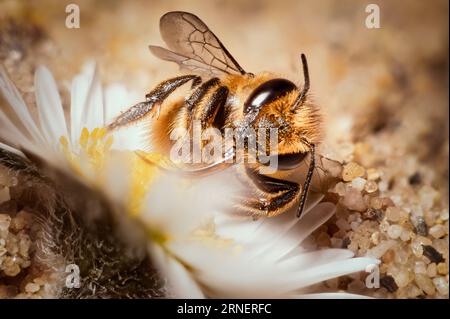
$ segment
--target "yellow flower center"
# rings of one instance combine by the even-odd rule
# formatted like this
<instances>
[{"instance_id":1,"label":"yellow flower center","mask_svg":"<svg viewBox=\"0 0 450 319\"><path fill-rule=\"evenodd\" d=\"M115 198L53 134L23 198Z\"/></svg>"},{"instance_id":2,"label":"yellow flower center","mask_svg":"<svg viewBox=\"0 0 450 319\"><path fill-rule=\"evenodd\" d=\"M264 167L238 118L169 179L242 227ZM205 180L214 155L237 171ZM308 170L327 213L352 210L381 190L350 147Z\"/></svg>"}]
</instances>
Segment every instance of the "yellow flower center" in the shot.
<instances>
[{"instance_id":1,"label":"yellow flower center","mask_svg":"<svg viewBox=\"0 0 450 319\"><path fill-rule=\"evenodd\" d=\"M72 167L79 175L83 176L90 175L90 177L96 177L97 173L101 172L104 167L107 155L110 151L113 140L113 136L106 136L106 128L96 128L89 132L88 128L83 128L79 140L79 145L70 147L68 140L65 136L60 137L60 142L64 154Z\"/></svg>"},{"instance_id":2,"label":"yellow flower center","mask_svg":"<svg viewBox=\"0 0 450 319\"><path fill-rule=\"evenodd\" d=\"M157 175L159 170L157 164L161 163L161 156L157 154L147 153L139 151L134 154L131 160L131 186L129 195L128 212L131 216L135 217L139 215L142 210L143 201L153 181ZM154 162L154 165L150 164Z\"/></svg>"}]
</instances>

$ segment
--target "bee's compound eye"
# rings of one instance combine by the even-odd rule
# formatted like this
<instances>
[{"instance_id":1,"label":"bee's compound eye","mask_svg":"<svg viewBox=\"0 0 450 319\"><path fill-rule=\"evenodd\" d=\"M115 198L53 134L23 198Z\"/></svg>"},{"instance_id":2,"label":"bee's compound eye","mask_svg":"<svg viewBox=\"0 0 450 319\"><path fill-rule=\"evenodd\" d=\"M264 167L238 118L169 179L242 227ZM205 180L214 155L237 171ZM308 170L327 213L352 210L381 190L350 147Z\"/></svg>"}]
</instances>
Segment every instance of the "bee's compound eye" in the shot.
<instances>
[{"instance_id":1,"label":"bee's compound eye","mask_svg":"<svg viewBox=\"0 0 450 319\"><path fill-rule=\"evenodd\" d=\"M290 92L297 89L296 85L290 81L285 79L272 79L262 84L255 89L248 98L245 103L244 108L244 113L245 115L253 110L261 108L265 104L267 104Z\"/></svg>"},{"instance_id":2,"label":"bee's compound eye","mask_svg":"<svg viewBox=\"0 0 450 319\"><path fill-rule=\"evenodd\" d=\"M278 170L291 170L296 168L300 166L303 160L304 160L308 153L304 152L305 153L296 153L290 154L278 155Z\"/></svg>"}]
</instances>

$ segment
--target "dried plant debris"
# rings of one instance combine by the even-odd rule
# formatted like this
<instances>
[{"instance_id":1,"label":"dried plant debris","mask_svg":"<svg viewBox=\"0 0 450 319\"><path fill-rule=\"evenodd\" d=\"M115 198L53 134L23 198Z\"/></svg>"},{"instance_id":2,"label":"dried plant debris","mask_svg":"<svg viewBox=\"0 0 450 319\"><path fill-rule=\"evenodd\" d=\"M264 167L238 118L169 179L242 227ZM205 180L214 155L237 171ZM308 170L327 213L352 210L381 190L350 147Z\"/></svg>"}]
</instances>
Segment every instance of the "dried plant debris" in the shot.
<instances>
[{"instance_id":1,"label":"dried plant debris","mask_svg":"<svg viewBox=\"0 0 450 319\"><path fill-rule=\"evenodd\" d=\"M124 238L125 234L120 228L116 215L103 197L61 173L54 171L48 171L44 174L30 163L11 154L2 152L0 159L0 224L0 298L129 298L162 297L166 294L160 278L145 251L145 245L129 238ZM80 288L75 288L67 284L67 265L75 265L79 268ZM69 195L75 187L81 196L75 198ZM52 176L51 181L43 175Z\"/></svg>"}]
</instances>

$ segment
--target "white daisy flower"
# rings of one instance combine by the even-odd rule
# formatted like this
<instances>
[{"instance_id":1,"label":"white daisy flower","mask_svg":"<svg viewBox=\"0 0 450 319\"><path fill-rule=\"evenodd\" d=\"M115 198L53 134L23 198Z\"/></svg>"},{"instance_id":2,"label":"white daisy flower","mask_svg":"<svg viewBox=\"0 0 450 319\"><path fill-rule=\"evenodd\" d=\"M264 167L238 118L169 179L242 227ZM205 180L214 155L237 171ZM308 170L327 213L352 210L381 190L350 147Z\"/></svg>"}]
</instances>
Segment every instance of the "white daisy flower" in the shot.
<instances>
[{"instance_id":1,"label":"white daisy flower","mask_svg":"<svg viewBox=\"0 0 450 319\"><path fill-rule=\"evenodd\" d=\"M217 297L262 298L331 297L354 297L348 294L307 295L305 288L319 282L343 275L365 270L368 265L377 264L377 260L370 258L353 258L353 253L343 249L330 249L308 252L301 247L302 241L334 213L334 204L316 202L308 208L301 219L295 218L294 214L286 213L274 218L262 218L256 221L249 218L231 216L225 212L230 206L228 199L239 190L239 185L228 172L193 181L161 172L145 163L131 151L128 160L130 165L123 165L122 158L118 160L109 152L110 148L125 150L145 150L147 146L141 144L142 126L121 136L114 134L114 145L105 135L105 125L126 106L136 103L122 86L112 86L103 91L94 65L90 64L72 81L71 92L70 120L67 125L57 86L50 72L44 67L38 67L35 77L35 87L39 124L35 122L18 91L8 78L4 70L0 70L0 90L23 127L16 126L7 114L0 109L0 137L13 146L32 152L52 164L81 172L89 177L98 176L99 166L108 167L103 171L103 190L110 195L112 201L126 207L128 215L136 219L149 237L149 251L162 272L167 275L173 296L185 298ZM22 154L16 150L2 143L1 147Z\"/></svg>"}]
</instances>

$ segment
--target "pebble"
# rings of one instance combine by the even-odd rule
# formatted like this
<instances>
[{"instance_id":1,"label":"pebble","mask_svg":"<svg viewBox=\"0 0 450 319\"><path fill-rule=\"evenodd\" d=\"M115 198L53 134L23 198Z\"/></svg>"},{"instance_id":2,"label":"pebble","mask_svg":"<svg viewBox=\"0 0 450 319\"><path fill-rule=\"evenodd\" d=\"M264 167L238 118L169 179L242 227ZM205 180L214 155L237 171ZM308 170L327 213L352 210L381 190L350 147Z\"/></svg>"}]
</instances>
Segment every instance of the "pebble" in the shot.
<instances>
[{"instance_id":1,"label":"pebble","mask_svg":"<svg viewBox=\"0 0 450 319\"><path fill-rule=\"evenodd\" d=\"M416 285L412 284L408 287L407 292L407 297L410 298L416 298L422 294L422 290L417 287Z\"/></svg>"},{"instance_id":2,"label":"pebble","mask_svg":"<svg viewBox=\"0 0 450 319\"><path fill-rule=\"evenodd\" d=\"M25 291L29 293L34 293L40 290L40 286L38 284L34 283L28 283L25 287Z\"/></svg>"},{"instance_id":3,"label":"pebble","mask_svg":"<svg viewBox=\"0 0 450 319\"><path fill-rule=\"evenodd\" d=\"M358 164L354 162L350 162L344 166L342 173L342 177L344 181L348 182L358 177L362 177L365 173L365 169L361 166Z\"/></svg>"},{"instance_id":4,"label":"pebble","mask_svg":"<svg viewBox=\"0 0 450 319\"><path fill-rule=\"evenodd\" d=\"M378 189L378 185L375 181L369 180L368 180L365 185L364 190L368 193L373 193L377 191Z\"/></svg>"},{"instance_id":5,"label":"pebble","mask_svg":"<svg viewBox=\"0 0 450 319\"><path fill-rule=\"evenodd\" d=\"M403 229L401 226L397 225L394 224L389 227L387 232L389 237L393 239L395 239L399 238L402 233Z\"/></svg>"},{"instance_id":6,"label":"pebble","mask_svg":"<svg viewBox=\"0 0 450 319\"><path fill-rule=\"evenodd\" d=\"M417 221L417 223L415 227L415 230L417 234L423 236L427 236L428 232L428 227L423 218L424 217L419 217Z\"/></svg>"},{"instance_id":7,"label":"pebble","mask_svg":"<svg viewBox=\"0 0 450 319\"><path fill-rule=\"evenodd\" d=\"M385 197L381 199L382 201L382 207L386 208L390 207L395 206L394 202L389 198Z\"/></svg>"},{"instance_id":8,"label":"pebble","mask_svg":"<svg viewBox=\"0 0 450 319\"><path fill-rule=\"evenodd\" d=\"M380 280L380 285L385 288L391 293L397 291L399 287L392 276L386 275L387 276L383 276Z\"/></svg>"},{"instance_id":9,"label":"pebble","mask_svg":"<svg viewBox=\"0 0 450 319\"><path fill-rule=\"evenodd\" d=\"M415 279L415 281L419 288L423 291L428 295L434 295L435 293L435 287L432 280L428 277L426 275L420 274L416 274Z\"/></svg>"},{"instance_id":10,"label":"pebble","mask_svg":"<svg viewBox=\"0 0 450 319\"><path fill-rule=\"evenodd\" d=\"M20 267L18 263L16 262L16 258L8 256L3 259L2 267L3 271L6 276L13 277L20 273L21 268Z\"/></svg>"},{"instance_id":11,"label":"pebble","mask_svg":"<svg viewBox=\"0 0 450 319\"><path fill-rule=\"evenodd\" d=\"M371 181L373 181L377 180L381 177L381 173L377 170L373 168L369 168L368 170L367 168L367 179Z\"/></svg>"},{"instance_id":12,"label":"pebble","mask_svg":"<svg viewBox=\"0 0 450 319\"><path fill-rule=\"evenodd\" d=\"M350 222L357 222L361 223L362 219L361 221L361 214L359 213L356 213L349 215L348 220Z\"/></svg>"},{"instance_id":13,"label":"pebble","mask_svg":"<svg viewBox=\"0 0 450 319\"><path fill-rule=\"evenodd\" d=\"M347 191L344 197L341 202L344 206L351 210L359 211L362 212L366 210L367 208L362 195L361 192L356 189L352 187L350 187Z\"/></svg>"},{"instance_id":14,"label":"pebble","mask_svg":"<svg viewBox=\"0 0 450 319\"><path fill-rule=\"evenodd\" d=\"M364 178L358 177L354 179L353 179L351 183L352 187L357 190L361 192L362 191L363 191L366 184L366 180Z\"/></svg>"},{"instance_id":15,"label":"pebble","mask_svg":"<svg viewBox=\"0 0 450 319\"><path fill-rule=\"evenodd\" d=\"M394 222L399 222L402 218L403 214L404 215L401 209L397 207L393 206L394 207L388 207L386 210L386 217L389 221Z\"/></svg>"},{"instance_id":16,"label":"pebble","mask_svg":"<svg viewBox=\"0 0 450 319\"><path fill-rule=\"evenodd\" d=\"M382 232L387 233L388 229L389 229L390 225L387 220L385 220L385 219L381 221L380 224L379 228Z\"/></svg>"},{"instance_id":17,"label":"pebble","mask_svg":"<svg viewBox=\"0 0 450 319\"><path fill-rule=\"evenodd\" d=\"M402 232L401 236L400 234L400 239L405 242L409 241L411 238L411 234L413 234L409 231L405 229Z\"/></svg>"},{"instance_id":18,"label":"pebble","mask_svg":"<svg viewBox=\"0 0 450 319\"><path fill-rule=\"evenodd\" d=\"M338 228L345 231L346 231L351 229L350 225L347 221L346 219L338 219L336 223L336 226L340 227Z\"/></svg>"},{"instance_id":19,"label":"pebble","mask_svg":"<svg viewBox=\"0 0 450 319\"><path fill-rule=\"evenodd\" d=\"M9 231L8 230L11 222L11 218L9 215L5 214L0 214L0 237L4 238L8 235Z\"/></svg>"},{"instance_id":20,"label":"pebble","mask_svg":"<svg viewBox=\"0 0 450 319\"><path fill-rule=\"evenodd\" d=\"M437 265L437 270L440 275L447 275L448 273L448 265L445 263L442 262Z\"/></svg>"},{"instance_id":21,"label":"pebble","mask_svg":"<svg viewBox=\"0 0 450 319\"><path fill-rule=\"evenodd\" d=\"M449 213L448 209L443 210L440 214L440 218L442 221L446 221L449 220Z\"/></svg>"},{"instance_id":22,"label":"pebble","mask_svg":"<svg viewBox=\"0 0 450 319\"><path fill-rule=\"evenodd\" d=\"M387 240L380 242L380 244L372 248L367 252L367 256L369 257L376 258L381 258L388 250L392 248L396 245L396 241L392 240Z\"/></svg>"},{"instance_id":23,"label":"pebble","mask_svg":"<svg viewBox=\"0 0 450 319\"><path fill-rule=\"evenodd\" d=\"M422 261L416 261L415 264L414 268L414 272L417 274L425 274L427 273L427 269L426 264Z\"/></svg>"},{"instance_id":24,"label":"pebble","mask_svg":"<svg viewBox=\"0 0 450 319\"><path fill-rule=\"evenodd\" d=\"M435 239L433 242L433 248L439 252L448 263L449 257L449 240L447 236L441 239Z\"/></svg>"},{"instance_id":25,"label":"pebble","mask_svg":"<svg viewBox=\"0 0 450 319\"><path fill-rule=\"evenodd\" d=\"M394 195L390 197L392 201L393 201L396 206L402 206L404 204L403 201L402 197L399 195Z\"/></svg>"},{"instance_id":26,"label":"pebble","mask_svg":"<svg viewBox=\"0 0 450 319\"><path fill-rule=\"evenodd\" d=\"M317 245L320 247L329 247L331 243L330 238L328 234L324 232L323 232L319 234L319 235L316 239Z\"/></svg>"},{"instance_id":27,"label":"pebble","mask_svg":"<svg viewBox=\"0 0 450 319\"><path fill-rule=\"evenodd\" d=\"M440 225L439 224L432 226L429 230L429 234L435 238L437 239L445 236L448 231L443 225Z\"/></svg>"},{"instance_id":28,"label":"pebble","mask_svg":"<svg viewBox=\"0 0 450 319\"><path fill-rule=\"evenodd\" d=\"M12 234L14 233L9 233L7 238L6 247L7 250L10 255L14 255L18 253L19 249L18 245L19 241L19 240L16 235Z\"/></svg>"},{"instance_id":29,"label":"pebble","mask_svg":"<svg viewBox=\"0 0 450 319\"><path fill-rule=\"evenodd\" d=\"M407 286L410 283L411 279L410 272L405 269L403 269L394 274L393 272L392 276L394 277L395 281L399 288L403 288Z\"/></svg>"},{"instance_id":30,"label":"pebble","mask_svg":"<svg viewBox=\"0 0 450 319\"><path fill-rule=\"evenodd\" d=\"M436 250L433 246L429 245L422 245L423 249L423 255L426 257L431 261L429 262L440 263L445 261L441 253Z\"/></svg>"},{"instance_id":31,"label":"pebble","mask_svg":"<svg viewBox=\"0 0 450 319\"><path fill-rule=\"evenodd\" d=\"M387 264L393 261L395 257L395 252L391 249L389 249L382 257L382 259L383 263Z\"/></svg>"},{"instance_id":32,"label":"pebble","mask_svg":"<svg viewBox=\"0 0 450 319\"><path fill-rule=\"evenodd\" d=\"M428 265L427 272L428 277L433 278L437 275L437 268L435 263L431 263Z\"/></svg>"},{"instance_id":33,"label":"pebble","mask_svg":"<svg viewBox=\"0 0 450 319\"><path fill-rule=\"evenodd\" d=\"M16 214L14 218L11 223L11 229L16 232L18 232L25 228L27 226L31 225L32 220L32 216L31 214L23 210Z\"/></svg>"},{"instance_id":34,"label":"pebble","mask_svg":"<svg viewBox=\"0 0 450 319\"><path fill-rule=\"evenodd\" d=\"M420 257L423 256L423 246L419 243L415 241L414 240L411 244L411 250L416 257Z\"/></svg>"},{"instance_id":35,"label":"pebble","mask_svg":"<svg viewBox=\"0 0 450 319\"><path fill-rule=\"evenodd\" d=\"M370 208L365 212L363 213L363 217L367 219L373 220L380 221L383 219L384 214L382 210L380 209Z\"/></svg>"},{"instance_id":36,"label":"pebble","mask_svg":"<svg viewBox=\"0 0 450 319\"><path fill-rule=\"evenodd\" d=\"M31 241L28 235L23 233L21 233L17 236L19 237L18 250L19 254L23 257L28 258L29 256L29 252L31 244Z\"/></svg>"},{"instance_id":37,"label":"pebble","mask_svg":"<svg viewBox=\"0 0 450 319\"><path fill-rule=\"evenodd\" d=\"M329 173L332 177L337 177L335 178L341 177L342 171L342 166L339 162L323 158L322 161L322 165L323 169Z\"/></svg>"},{"instance_id":38,"label":"pebble","mask_svg":"<svg viewBox=\"0 0 450 319\"><path fill-rule=\"evenodd\" d=\"M346 187L345 183L341 182L340 182L336 184L333 191L336 193L340 196L344 196L346 192Z\"/></svg>"},{"instance_id":39,"label":"pebble","mask_svg":"<svg viewBox=\"0 0 450 319\"><path fill-rule=\"evenodd\" d=\"M378 197L375 197L371 199L371 203L370 204L372 208L377 209L381 209L383 207L383 203L382 199Z\"/></svg>"},{"instance_id":40,"label":"pebble","mask_svg":"<svg viewBox=\"0 0 450 319\"><path fill-rule=\"evenodd\" d=\"M374 245L378 245L380 241L380 233L381 232L378 231L374 232L371 236L371 240Z\"/></svg>"},{"instance_id":41,"label":"pebble","mask_svg":"<svg viewBox=\"0 0 450 319\"><path fill-rule=\"evenodd\" d=\"M412 251L416 257L421 257L422 255L431 256L428 258L432 258L432 254L434 257L434 251L435 253L434 247L430 246L431 242L428 238L420 236L417 236L411 244L411 247ZM427 247L431 247L431 251L430 248L425 248Z\"/></svg>"},{"instance_id":42,"label":"pebble","mask_svg":"<svg viewBox=\"0 0 450 319\"><path fill-rule=\"evenodd\" d=\"M356 231L359 227L359 226L361 223L357 221L353 222L352 223L351 221L350 226L353 231Z\"/></svg>"},{"instance_id":43,"label":"pebble","mask_svg":"<svg viewBox=\"0 0 450 319\"><path fill-rule=\"evenodd\" d=\"M426 237L422 236L417 236L414 241L422 245L432 245L432 240Z\"/></svg>"},{"instance_id":44,"label":"pebble","mask_svg":"<svg viewBox=\"0 0 450 319\"><path fill-rule=\"evenodd\" d=\"M449 292L449 285L447 280L443 277L437 277L433 279L433 283L435 287L441 295L448 296Z\"/></svg>"},{"instance_id":45,"label":"pebble","mask_svg":"<svg viewBox=\"0 0 450 319\"><path fill-rule=\"evenodd\" d=\"M397 245L395 248L395 262L402 265L406 264L408 262L410 255L410 254L406 248L405 250L405 246L401 245Z\"/></svg>"}]
</instances>

